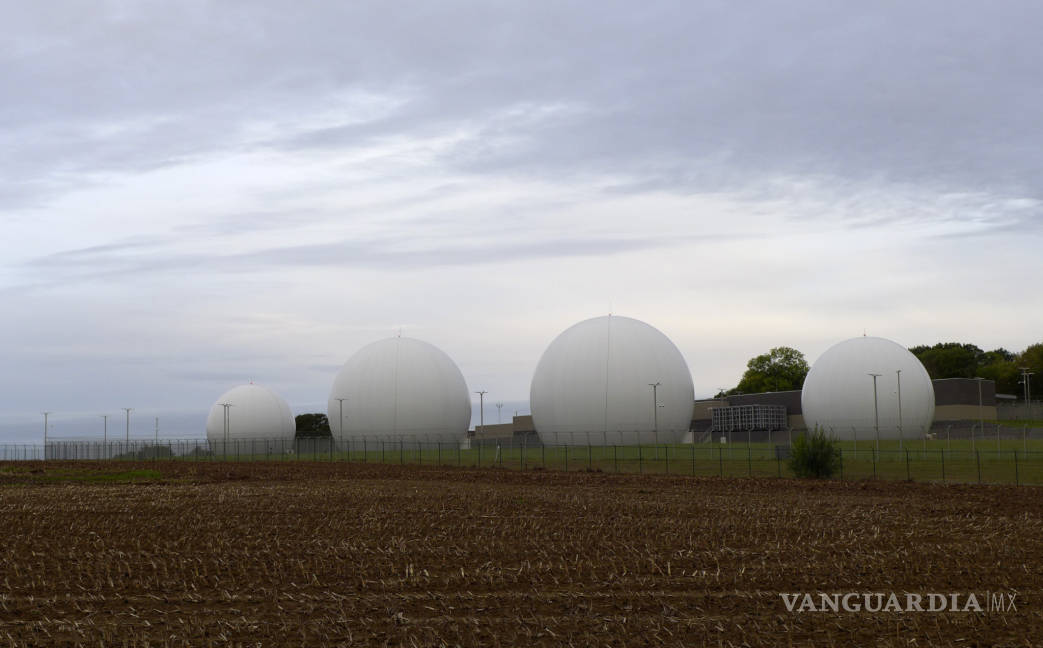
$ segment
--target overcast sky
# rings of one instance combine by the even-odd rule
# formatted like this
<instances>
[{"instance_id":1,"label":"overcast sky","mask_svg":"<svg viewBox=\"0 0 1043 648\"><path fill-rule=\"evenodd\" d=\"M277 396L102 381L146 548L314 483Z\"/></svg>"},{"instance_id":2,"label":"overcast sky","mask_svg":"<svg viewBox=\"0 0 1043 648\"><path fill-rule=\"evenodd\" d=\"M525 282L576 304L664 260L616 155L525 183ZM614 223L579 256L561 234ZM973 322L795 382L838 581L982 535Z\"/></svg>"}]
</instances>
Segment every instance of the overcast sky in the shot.
<instances>
[{"instance_id":1,"label":"overcast sky","mask_svg":"<svg viewBox=\"0 0 1043 648\"><path fill-rule=\"evenodd\" d=\"M42 409L74 414L119 413L118 407L205 412L224 390L252 379L280 391L297 411L323 407L336 370L358 347L398 332L436 344L457 361L471 390L485 389L490 400L527 401L530 377L542 351L559 332L577 321L611 312L644 320L670 336L687 359L699 397L736 384L749 358L779 344L797 347L812 361L832 343L866 332L910 345L955 340L1019 350L1043 338L1043 302L1037 292L1043 236L1043 43L1039 2L402 2L5 2L0 23L0 419L36 432Z\"/></svg>"}]
</instances>

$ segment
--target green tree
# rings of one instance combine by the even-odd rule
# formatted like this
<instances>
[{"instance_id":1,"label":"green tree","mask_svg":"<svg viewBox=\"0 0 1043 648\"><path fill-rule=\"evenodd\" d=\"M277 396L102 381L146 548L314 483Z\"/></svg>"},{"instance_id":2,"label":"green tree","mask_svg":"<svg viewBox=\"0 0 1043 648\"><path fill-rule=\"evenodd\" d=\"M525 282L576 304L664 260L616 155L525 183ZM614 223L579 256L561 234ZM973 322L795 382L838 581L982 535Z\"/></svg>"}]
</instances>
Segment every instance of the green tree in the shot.
<instances>
[{"instance_id":1,"label":"green tree","mask_svg":"<svg viewBox=\"0 0 1043 648\"><path fill-rule=\"evenodd\" d=\"M331 433L328 419L326 414L318 413L308 413L295 416L296 430L296 438L314 438L318 437L327 438L331 437Z\"/></svg>"},{"instance_id":2,"label":"green tree","mask_svg":"<svg viewBox=\"0 0 1043 648\"><path fill-rule=\"evenodd\" d=\"M1014 361L1016 367L1027 367L1028 371L1035 374L1029 378L1029 385L1031 389L1031 397L1033 401L1040 400L1043 395L1043 343L1037 343L1026 348ZM1020 369L1018 375L1017 391L1012 392L1023 398L1024 387L1020 382Z\"/></svg>"},{"instance_id":3,"label":"green tree","mask_svg":"<svg viewBox=\"0 0 1043 648\"><path fill-rule=\"evenodd\" d=\"M977 374L980 361L984 353L977 345L952 342L934 344L932 347L922 346L913 347L909 350L921 361L932 379L951 378L974 378Z\"/></svg>"},{"instance_id":4,"label":"green tree","mask_svg":"<svg viewBox=\"0 0 1043 648\"><path fill-rule=\"evenodd\" d=\"M1021 394L1023 390L1019 384L1018 367L1025 366L1023 358L1031 358L1034 352L1039 355L1038 364L1043 368L1043 344L1032 347L1017 355L1001 347L987 352L972 344L949 342L936 344L930 347L923 345L911 348L910 351L920 359L932 379L953 378L969 378L980 377L995 381L997 393Z\"/></svg>"},{"instance_id":5,"label":"green tree","mask_svg":"<svg viewBox=\"0 0 1043 648\"><path fill-rule=\"evenodd\" d=\"M747 362L747 368L736 388L728 393L756 393L770 391L784 391L801 389L809 369L808 363L801 352L792 348L783 346L771 349L768 353L756 356Z\"/></svg>"}]
</instances>

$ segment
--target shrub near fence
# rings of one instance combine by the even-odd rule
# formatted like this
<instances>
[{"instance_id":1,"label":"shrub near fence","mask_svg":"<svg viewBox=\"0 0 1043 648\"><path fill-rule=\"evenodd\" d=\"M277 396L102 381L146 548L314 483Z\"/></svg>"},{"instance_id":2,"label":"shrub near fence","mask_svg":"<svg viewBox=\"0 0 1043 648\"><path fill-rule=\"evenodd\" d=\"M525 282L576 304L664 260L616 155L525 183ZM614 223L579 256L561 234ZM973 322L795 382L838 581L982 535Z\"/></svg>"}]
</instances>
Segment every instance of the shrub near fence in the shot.
<instances>
[{"instance_id":1,"label":"shrub near fence","mask_svg":"<svg viewBox=\"0 0 1043 648\"><path fill-rule=\"evenodd\" d=\"M222 448L197 440L109 442L71 441L48 443L46 449L39 445L0 445L0 460L51 460L258 461L331 461L573 471L581 470L606 472L734 477L793 477L788 464L789 446L766 443L626 446L622 445L555 446L538 444L485 444L466 449L455 443L426 443L408 440L355 439L341 443L334 439L313 438L282 442L261 439L232 441ZM1023 438L972 442L965 439L907 440L901 449L892 441L884 441L879 451L871 441L840 442L839 480L879 479L961 483L993 483L1043 485L1043 442L1026 434Z\"/></svg>"}]
</instances>

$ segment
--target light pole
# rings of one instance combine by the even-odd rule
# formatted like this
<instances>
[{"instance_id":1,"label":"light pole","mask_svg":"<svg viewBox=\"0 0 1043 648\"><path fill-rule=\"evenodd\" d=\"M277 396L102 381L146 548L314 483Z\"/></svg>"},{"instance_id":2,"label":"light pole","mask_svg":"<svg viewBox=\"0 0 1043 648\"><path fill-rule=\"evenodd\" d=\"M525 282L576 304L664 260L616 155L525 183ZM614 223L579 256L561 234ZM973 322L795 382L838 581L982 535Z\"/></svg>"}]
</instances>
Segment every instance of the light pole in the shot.
<instances>
[{"instance_id":1,"label":"light pole","mask_svg":"<svg viewBox=\"0 0 1043 648\"><path fill-rule=\"evenodd\" d=\"M979 377L974 377L978 384L979 400L979 424L983 437L983 442L985 439L985 433L983 419L983 407L982 388L983 378ZM972 451L974 447L973 438L973 432L972 435Z\"/></svg>"},{"instance_id":2,"label":"light pole","mask_svg":"<svg viewBox=\"0 0 1043 648\"><path fill-rule=\"evenodd\" d=\"M341 450L343 451L344 442L343 433L343 425L344 421L343 408L343 401L348 400L345 396L340 398L336 398L339 404L339 422L338 427L341 446Z\"/></svg>"},{"instance_id":3,"label":"light pole","mask_svg":"<svg viewBox=\"0 0 1043 648\"><path fill-rule=\"evenodd\" d=\"M494 405L496 405L498 412L498 424L502 424L501 412L503 406L503 402L498 402Z\"/></svg>"},{"instance_id":4,"label":"light pole","mask_svg":"<svg viewBox=\"0 0 1043 648\"><path fill-rule=\"evenodd\" d=\"M48 458L47 457L47 448L48 426L48 417L51 412L46 411L42 413L44 417L44 434L43 438L44 444L44 459Z\"/></svg>"},{"instance_id":5,"label":"light pole","mask_svg":"<svg viewBox=\"0 0 1043 648\"><path fill-rule=\"evenodd\" d=\"M657 454L658 452L658 409L657 388L662 384L658 381L654 383L649 383L649 386L652 387L653 403L653 428L654 440L657 447Z\"/></svg>"},{"instance_id":6,"label":"light pole","mask_svg":"<svg viewBox=\"0 0 1043 648\"><path fill-rule=\"evenodd\" d=\"M126 415L126 441L129 446L129 425L130 413L134 408L120 408L125 411Z\"/></svg>"},{"instance_id":7,"label":"light pole","mask_svg":"<svg viewBox=\"0 0 1043 648\"><path fill-rule=\"evenodd\" d=\"M159 418L155 416L155 427L154 446L158 447L159 420Z\"/></svg>"},{"instance_id":8,"label":"light pole","mask_svg":"<svg viewBox=\"0 0 1043 648\"><path fill-rule=\"evenodd\" d=\"M230 429L230 413L229 408L233 405L230 403L219 403L223 408L223 437L222 454L228 454L227 446Z\"/></svg>"},{"instance_id":9,"label":"light pole","mask_svg":"<svg viewBox=\"0 0 1043 648\"><path fill-rule=\"evenodd\" d=\"M874 426L876 437L876 450L879 454L880 446L879 423L878 407L877 378L881 376L881 374L873 373L868 373L873 379L874 409Z\"/></svg>"},{"instance_id":10,"label":"light pole","mask_svg":"<svg viewBox=\"0 0 1043 648\"><path fill-rule=\"evenodd\" d=\"M902 369L896 370L897 380L898 414L899 449L902 450L904 433L903 434L902 417L901 383L900 377Z\"/></svg>"},{"instance_id":11,"label":"light pole","mask_svg":"<svg viewBox=\"0 0 1043 648\"><path fill-rule=\"evenodd\" d=\"M484 395L488 392L484 390L474 392L480 396L480 427L484 430Z\"/></svg>"},{"instance_id":12,"label":"light pole","mask_svg":"<svg viewBox=\"0 0 1043 648\"><path fill-rule=\"evenodd\" d=\"M1020 367L1022 372L1021 374L1023 387L1025 396L1026 414L1027 419L1031 417L1030 382L1030 376L1035 374L1028 371L1028 367Z\"/></svg>"},{"instance_id":13,"label":"light pole","mask_svg":"<svg viewBox=\"0 0 1043 648\"><path fill-rule=\"evenodd\" d=\"M103 415L98 415L103 418L103 446L101 454L103 458L108 459L107 432L107 423L108 415L107 414Z\"/></svg>"}]
</instances>

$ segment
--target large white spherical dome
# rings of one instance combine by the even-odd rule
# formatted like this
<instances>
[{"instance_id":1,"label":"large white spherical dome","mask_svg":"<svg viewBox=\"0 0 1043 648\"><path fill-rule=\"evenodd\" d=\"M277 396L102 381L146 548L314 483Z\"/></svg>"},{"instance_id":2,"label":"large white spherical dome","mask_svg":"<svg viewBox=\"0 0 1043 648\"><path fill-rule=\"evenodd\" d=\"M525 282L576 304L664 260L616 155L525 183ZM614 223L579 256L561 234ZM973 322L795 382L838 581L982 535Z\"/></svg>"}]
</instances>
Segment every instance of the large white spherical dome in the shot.
<instances>
[{"instance_id":1,"label":"large white spherical dome","mask_svg":"<svg viewBox=\"0 0 1043 648\"><path fill-rule=\"evenodd\" d=\"M394 337L369 344L350 357L334 380L328 403L328 414L332 433L337 440L353 444L390 441L455 443L466 437L471 415L471 406L467 386L458 367L447 354L430 344L412 338ZM339 423L343 406L343 423Z\"/></svg>"},{"instance_id":2,"label":"large white spherical dome","mask_svg":"<svg viewBox=\"0 0 1043 648\"><path fill-rule=\"evenodd\" d=\"M251 383L235 387L220 396L210 410L206 425L207 438L212 450L220 455L237 452L250 453L292 449L296 430L295 422L288 404L283 398L269 388ZM225 413L226 409L222 404L231 404L227 409L227 430Z\"/></svg>"},{"instance_id":3,"label":"large white spherical dome","mask_svg":"<svg viewBox=\"0 0 1043 648\"><path fill-rule=\"evenodd\" d=\"M828 349L812 366L805 380L802 392L802 411L807 428L812 431L816 426L840 439L876 439L874 407L873 378L868 374L877 374L876 409L878 413L880 439L899 439L899 379L901 387L901 437L919 438L930 429L934 417L935 397L932 381L920 361L904 347L887 339L875 337L858 337L841 342Z\"/></svg>"},{"instance_id":4,"label":"large white spherical dome","mask_svg":"<svg viewBox=\"0 0 1043 648\"><path fill-rule=\"evenodd\" d=\"M689 429L693 411L694 391L690 372L680 351L662 332L639 320L617 316L604 316L583 321L567 329L552 342L539 360L531 385L530 402L534 425L543 443L576 445L678 443ZM655 390L659 407L653 407L653 383L659 383Z\"/></svg>"}]
</instances>

